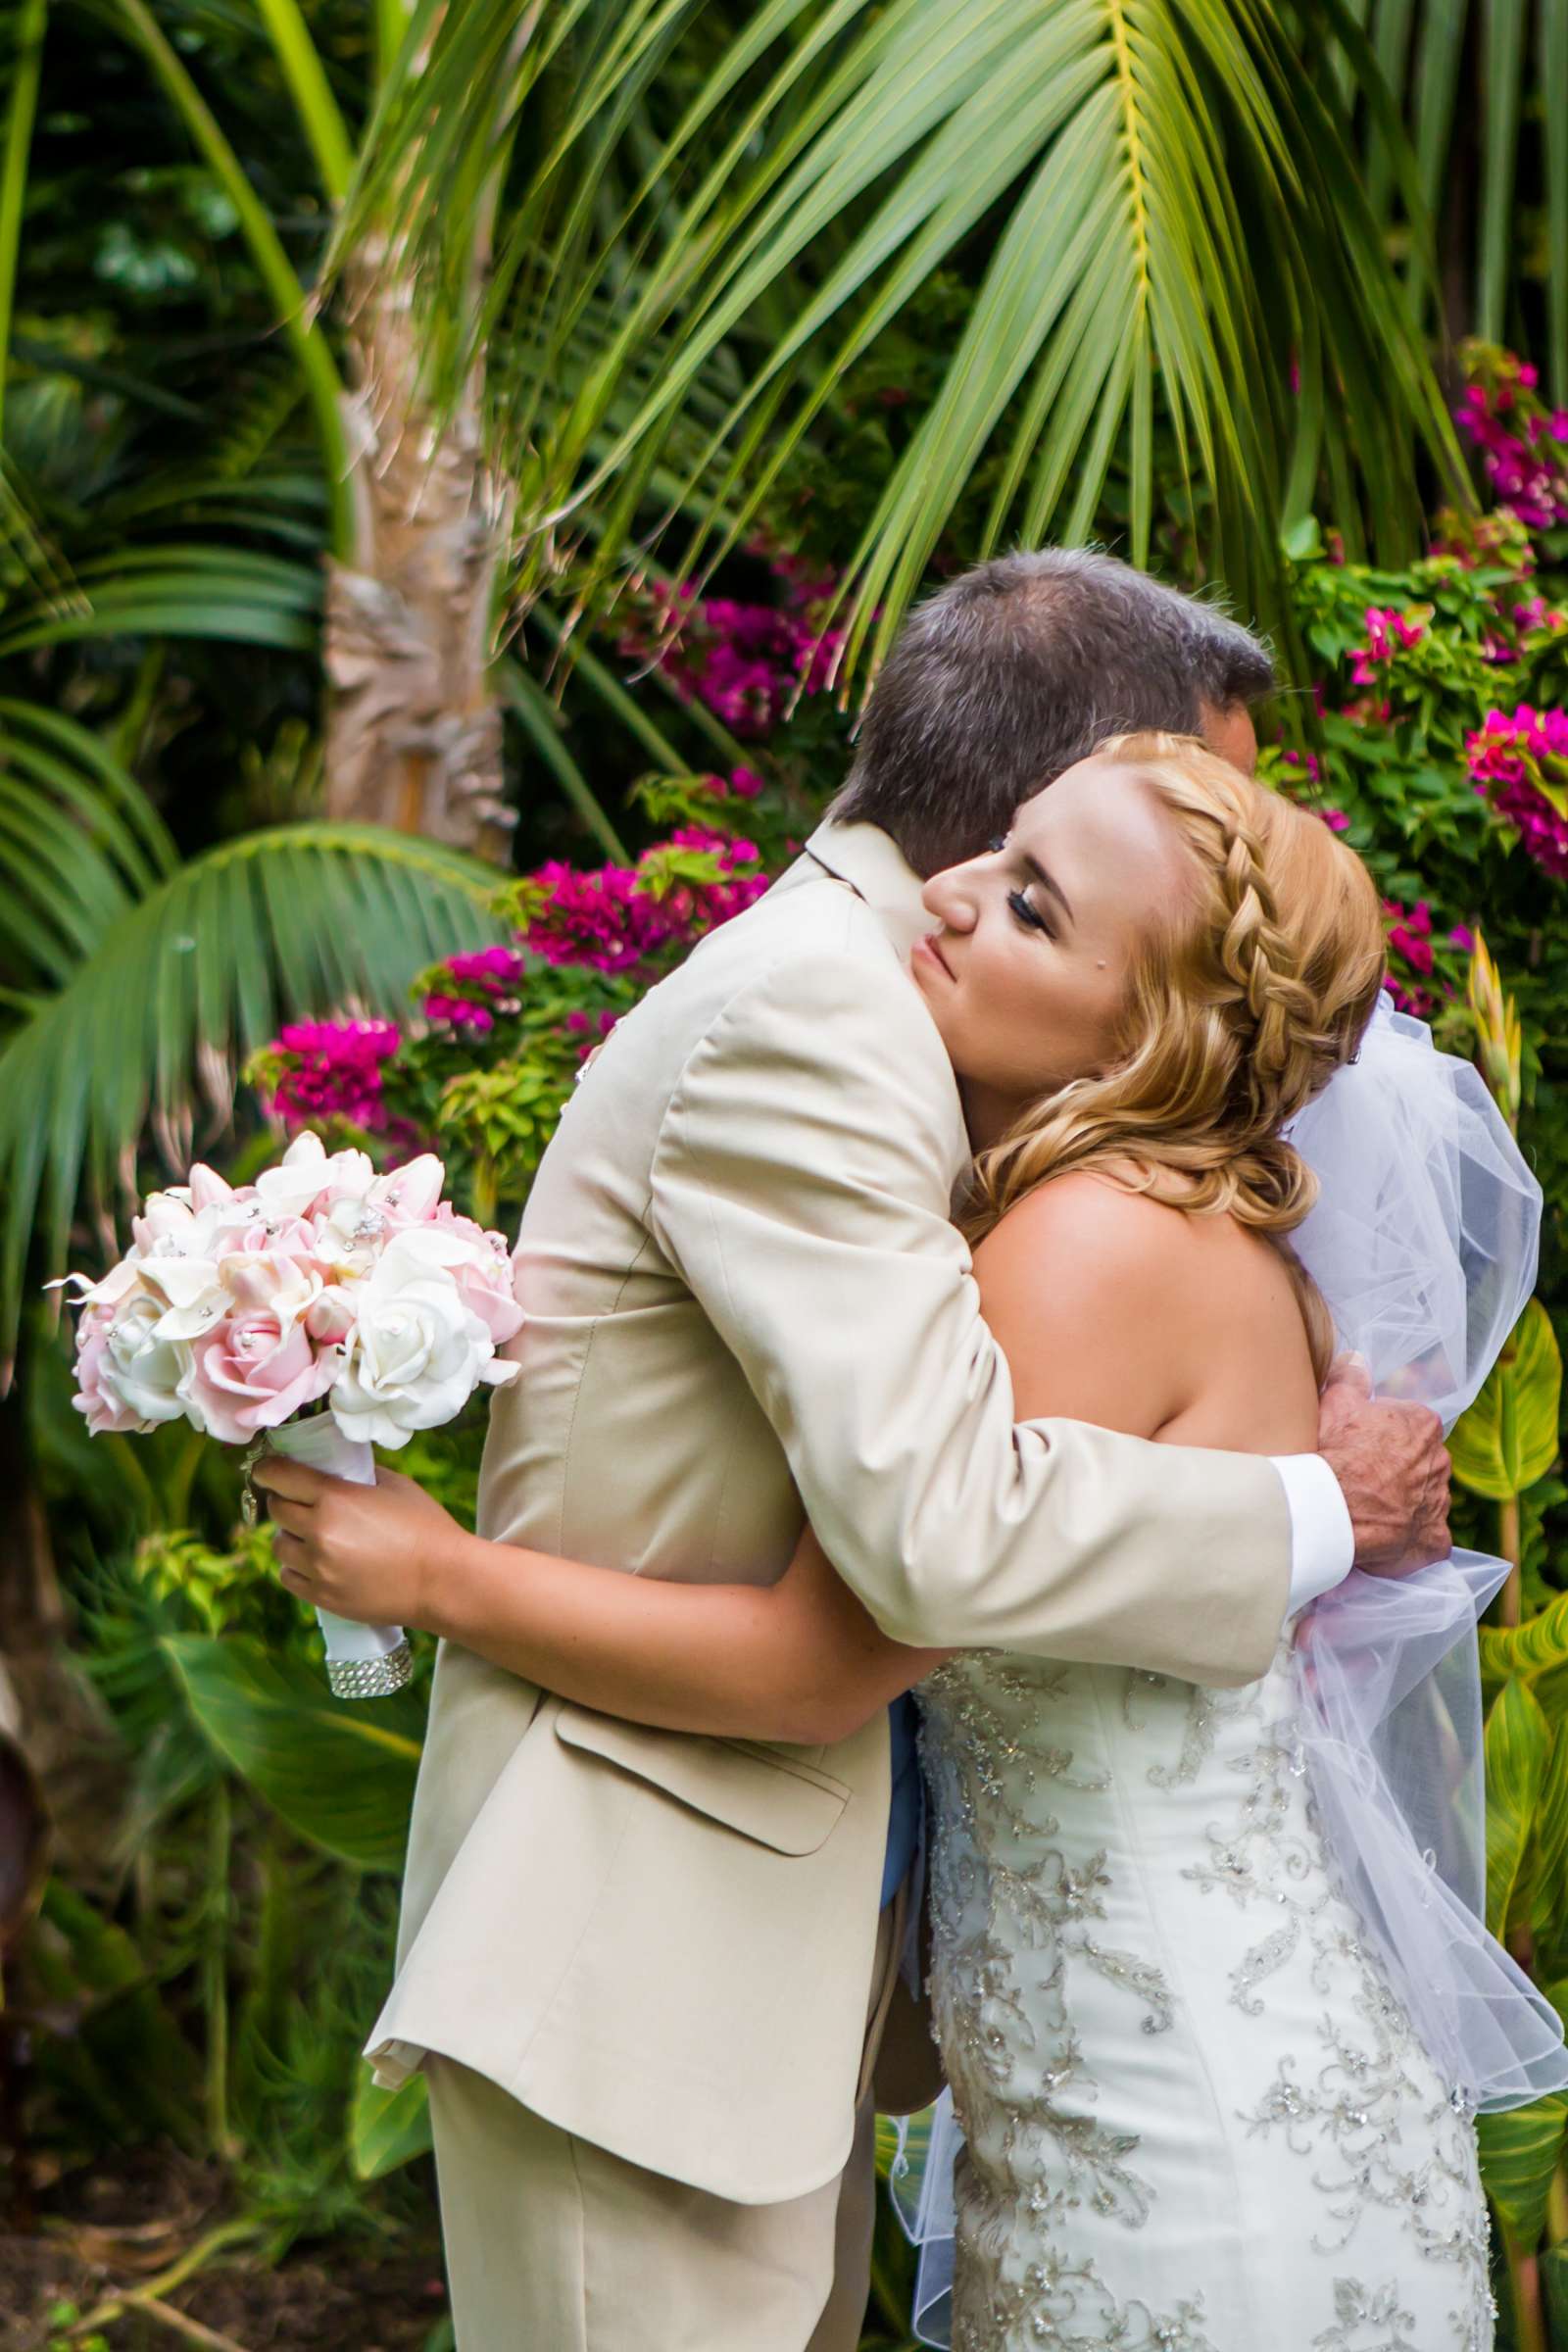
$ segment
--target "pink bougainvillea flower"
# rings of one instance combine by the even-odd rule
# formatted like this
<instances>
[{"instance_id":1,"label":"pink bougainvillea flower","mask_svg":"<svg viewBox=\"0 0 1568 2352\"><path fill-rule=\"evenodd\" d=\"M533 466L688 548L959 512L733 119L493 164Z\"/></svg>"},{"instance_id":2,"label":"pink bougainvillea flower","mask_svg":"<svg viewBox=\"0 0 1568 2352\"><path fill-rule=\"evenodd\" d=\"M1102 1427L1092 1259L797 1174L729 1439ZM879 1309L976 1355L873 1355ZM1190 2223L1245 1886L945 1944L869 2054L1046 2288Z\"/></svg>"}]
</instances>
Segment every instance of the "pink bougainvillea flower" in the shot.
<instances>
[{"instance_id":1,"label":"pink bougainvillea flower","mask_svg":"<svg viewBox=\"0 0 1568 2352\"><path fill-rule=\"evenodd\" d=\"M1420 643L1426 634L1426 620L1418 615L1405 616L1392 608L1367 607L1363 616L1369 634L1366 646L1350 649L1352 684L1369 685L1375 682L1376 666L1391 663L1398 653Z\"/></svg>"},{"instance_id":2,"label":"pink bougainvillea flower","mask_svg":"<svg viewBox=\"0 0 1568 2352\"><path fill-rule=\"evenodd\" d=\"M1428 901L1417 902L1413 907L1406 908L1396 901L1384 901L1384 911L1389 920L1388 938L1391 949L1403 957L1410 966L1425 977L1430 977L1434 968L1431 908Z\"/></svg>"},{"instance_id":3,"label":"pink bougainvillea flower","mask_svg":"<svg viewBox=\"0 0 1568 2352\"><path fill-rule=\"evenodd\" d=\"M1488 712L1483 726L1466 737L1466 751L1476 790L1512 829L1534 861L1554 878L1568 879L1568 821L1552 793L1543 788L1549 782L1558 795L1568 790L1568 712L1560 709L1538 710L1522 703L1509 714L1495 708Z\"/></svg>"},{"instance_id":4,"label":"pink bougainvillea flower","mask_svg":"<svg viewBox=\"0 0 1568 2352\"><path fill-rule=\"evenodd\" d=\"M395 1023L381 1020L302 1022L284 1025L275 1043L275 1051L290 1058L268 1106L288 1127L301 1127L327 1116L339 1115L372 1131L385 1124L382 1066L397 1050L402 1037Z\"/></svg>"}]
</instances>

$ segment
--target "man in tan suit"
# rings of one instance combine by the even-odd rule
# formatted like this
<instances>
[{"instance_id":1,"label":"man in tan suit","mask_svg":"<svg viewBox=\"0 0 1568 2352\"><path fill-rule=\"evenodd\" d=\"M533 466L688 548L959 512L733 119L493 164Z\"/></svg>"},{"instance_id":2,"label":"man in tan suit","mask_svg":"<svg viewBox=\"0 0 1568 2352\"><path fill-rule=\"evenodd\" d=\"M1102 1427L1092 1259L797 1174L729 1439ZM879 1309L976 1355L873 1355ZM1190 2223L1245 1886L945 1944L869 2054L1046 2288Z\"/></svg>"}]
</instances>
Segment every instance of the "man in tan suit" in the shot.
<instances>
[{"instance_id":1,"label":"man in tan suit","mask_svg":"<svg viewBox=\"0 0 1568 2352\"><path fill-rule=\"evenodd\" d=\"M1250 756L1249 703L1269 685L1268 660L1239 627L1101 556L1004 558L950 585L909 621L875 694L850 786L800 860L756 907L710 937L616 1028L570 1103L530 1196L515 1257L523 1377L495 1399L478 1496L480 1534L655 1577L772 1581L808 1517L839 1571L889 1634L916 1645L996 1645L1235 1686L1265 1671L1286 1613L1348 1570L1441 1552L1445 1487L1435 1421L1411 1408L1342 1405L1321 1455L1285 1462L1151 1446L1070 1422L1014 1425L1007 1370L983 1321L949 1203L967 1152L954 1073L902 961L924 917L919 877L982 848L1026 795L1119 728L1201 729L1233 756ZM411 1836L396 1982L368 2045L383 2083L427 2069L459 2352L854 2352L865 2296L870 2205L870 2068L898 1962L907 1821L889 1848L890 1732L883 1720L825 1749L692 1738L624 1724L559 1701L449 1641L440 1651Z\"/></svg>"}]
</instances>

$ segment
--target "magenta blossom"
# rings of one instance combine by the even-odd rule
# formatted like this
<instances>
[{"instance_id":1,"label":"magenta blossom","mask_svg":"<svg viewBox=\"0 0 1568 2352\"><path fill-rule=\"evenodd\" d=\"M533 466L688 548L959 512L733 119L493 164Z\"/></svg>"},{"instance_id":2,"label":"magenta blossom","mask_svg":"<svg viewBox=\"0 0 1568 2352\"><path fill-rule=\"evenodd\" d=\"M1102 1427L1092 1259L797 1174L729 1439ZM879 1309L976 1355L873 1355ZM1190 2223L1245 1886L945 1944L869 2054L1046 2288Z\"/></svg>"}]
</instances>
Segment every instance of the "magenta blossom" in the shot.
<instances>
[{"instance_id":1,"label":"magenta blossom","mask_svg":"<svg viewBox=\"0 0 1568 2352\"><path fill-rule=\"evenodd\" d=\"M769 735L783 719L799 691L819 692L830 680L843 641L843 631L823 627L826 607L836 588L832 579L815 575L799 558L775 557L769 560L783 591L781 602L753 604L726 598L698 599L689 582L658 599L653 646L635 630L622 642L622 653L644 657L657 646L658 662L684 697L701 701L740 738L753 741ZM738 777L752 778L749 769L733 773L729 789L740 797L754 797Z\"/></svg>"},{"instance_id":2,"label":"magenta blossom","mask_svg":"<svg viewBox=\"0 0 1568 2352\"><path fill-rule=\"evenodd\" d=\"M1521 703L1511 715L1495 709L1488 712L1484 726L1468 735L1466 746L1470 770L1478 792L1516 834L1533 861L1557 879L1568 879L1568 713L1560 709L1537 710Z\"/></svg>"},{"instance_id":3,"label":"magenta blossom","mask_svg":"<svg viewBox=\"0 0 1568 2352\"><path fill-rule=\"evenodd\" d=\"M1419 616L1406 617L1391 608L1368 607L1363 614L1368 633L1368 645L1351 649L1351 683L1360 686L1375 684L1375 664L1390 664L1400 652L1420 642L1426 633L1425 619Z\"/></svg>"},{"instance_id":4,"label":"magenta blossom","mask_svg":"<svg viewBox=\"0 0 1568 2352\"><path fill-rule=\"evenodd\" d=\"M1429 1018L1438 1004L1434 992L1420 984L1433 976L1432 915L1429 903L1423 901L1408 908L1395 899L1382 901L1391 959L1385 982L1398 1008L1419 1018Z\"/></svg>"},{"instance_id":5,"label":"magenta blossom","mask_svg":"<svg viewBox=\"0 0 1568 2352\"><path fill-rule=\"evenodd\" d=\"M526 935L528 950L554 964L578 963L611 973L633 969L675 936L675 924L657 901L639 891L637 871L614 865L585 873L559 861L550 861L530 877L530 915Z\"/></svg>"},{"instance_id":6,"label":"magenta blossom","mask_svg":"<svg viewBox=\"0 0 1568 2352\"><path fill-rule=\"evenodd\" d=\"M396 1024L384 1020L301 1022L285 1024L275 1047L294 1060L279 1078L268 1109L289 1128L305 1127L324 1117L343 1116L373 1132L385 1124L382 1066L397 1051L402 1038Z\"/></svg>"},{"instance_id":7,"label":"magenta blossom","mask_svg":"<svg viewBox=\"0 0 1568 2352\"><path fill-rule=\"evenodd\" d=\"M1500 506L1507 508L1532 530L1543 531L1568 519L1568 477L1559 452L1566 435L1557 430L1560 411L1545 415L1516 410L1511 385L1503 383L1491 390L1479 383L1468 386L1455 416L1460 430L1477 450L1483 469ZM1526 365L1517 370L1517 381L1525 390L1535 389L1536 371Z\"/></svg>"},{"instance_id":8,"label":"magenta blossom","mask_svg":"<svg viewBox=\"0 0 1568 2352\"><path fill-rule=\"evenodd\" d=\"M500 945L456 954L435 968L448 984L425 994L421 1008L428 1018L447 1021L454 1027L482 1033L494 1028L494 1007L514 1000L525 970L525 959L519 949Z\"/></svg>"},{"instance_id":9,"label":"magenta blossom","mask_svg":"<svg viewBox=\"0 0 1568 2352\"><path fill-rule=\"evenodd\" d=\"M635 869L610 865L588 873L552 861L527 878L521 895L527 914L526 942L531 951L557 964L580 964L610 972L636 970L664 949L691 941L748 907L767 888L757 844L704 827L686 826L642 855ZM717 871L710 880L669 871L670 851L696 853L711 859Z\"/></svg>"}]
</instances>

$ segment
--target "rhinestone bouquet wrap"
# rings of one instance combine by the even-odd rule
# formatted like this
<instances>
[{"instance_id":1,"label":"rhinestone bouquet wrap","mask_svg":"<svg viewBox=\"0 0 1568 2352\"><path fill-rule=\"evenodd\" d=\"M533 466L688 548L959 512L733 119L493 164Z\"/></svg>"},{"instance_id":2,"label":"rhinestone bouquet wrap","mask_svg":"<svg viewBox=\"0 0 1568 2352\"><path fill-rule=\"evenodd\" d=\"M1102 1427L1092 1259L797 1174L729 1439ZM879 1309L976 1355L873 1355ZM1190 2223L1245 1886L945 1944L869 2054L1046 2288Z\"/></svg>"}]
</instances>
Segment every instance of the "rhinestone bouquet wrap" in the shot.
<instances>
[{"instance_id":1,"label":"rhinestone bouquet wrap","mask_svg":"<svg viewBox=\"0 0 1568 2352\"><path fill-rule=\"evenodd\" d=\"M235 1187L199 1162L185 1184L151 1194L132 1223L133 1246L100 1282L73 1272L44 1287L75 1286L77 1391L73 1400L93 1433L143 1431L178 1417L221 1442L248 1447L244 1515L257 1513L247 1471L265 1446L358 1483L374 1484L373 1444L397 1450L413 1433L451 1421L480 1383L505 1384L519 1368L497 1352L521 1327L506 1238L464 1217L443 1199L444 1163L429 1153L379 1176L363 1151L331 1152L308 1130L251 1183ZM399 1627L364 1627L320 1610L330 1688L343 1697L382 1696L409 1680L410 1647Z\"/></svg>"}]
</instances>

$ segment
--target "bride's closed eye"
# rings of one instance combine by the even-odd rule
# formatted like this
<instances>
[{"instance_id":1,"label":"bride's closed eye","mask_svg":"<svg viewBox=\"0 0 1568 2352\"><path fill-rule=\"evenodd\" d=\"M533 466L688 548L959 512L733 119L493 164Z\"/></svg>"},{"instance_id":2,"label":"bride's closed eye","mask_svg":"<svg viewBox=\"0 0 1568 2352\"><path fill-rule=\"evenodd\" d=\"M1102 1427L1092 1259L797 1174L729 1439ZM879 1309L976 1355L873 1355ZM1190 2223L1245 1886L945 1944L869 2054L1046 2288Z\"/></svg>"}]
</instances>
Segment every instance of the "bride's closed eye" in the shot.
<instances>
[{"instance_id":1,"label":"bride's closed eye","mask_svg":"<svg viewBox=\"0 0 1568 2352\"><path fill-rule=\"evenodd\" d=\"M1016 920L1024 926L1037 931L1054 940L1057 937L1055 929L1020 889L1008 893L1007 904Z\"/></svg>"}]
</instances>

